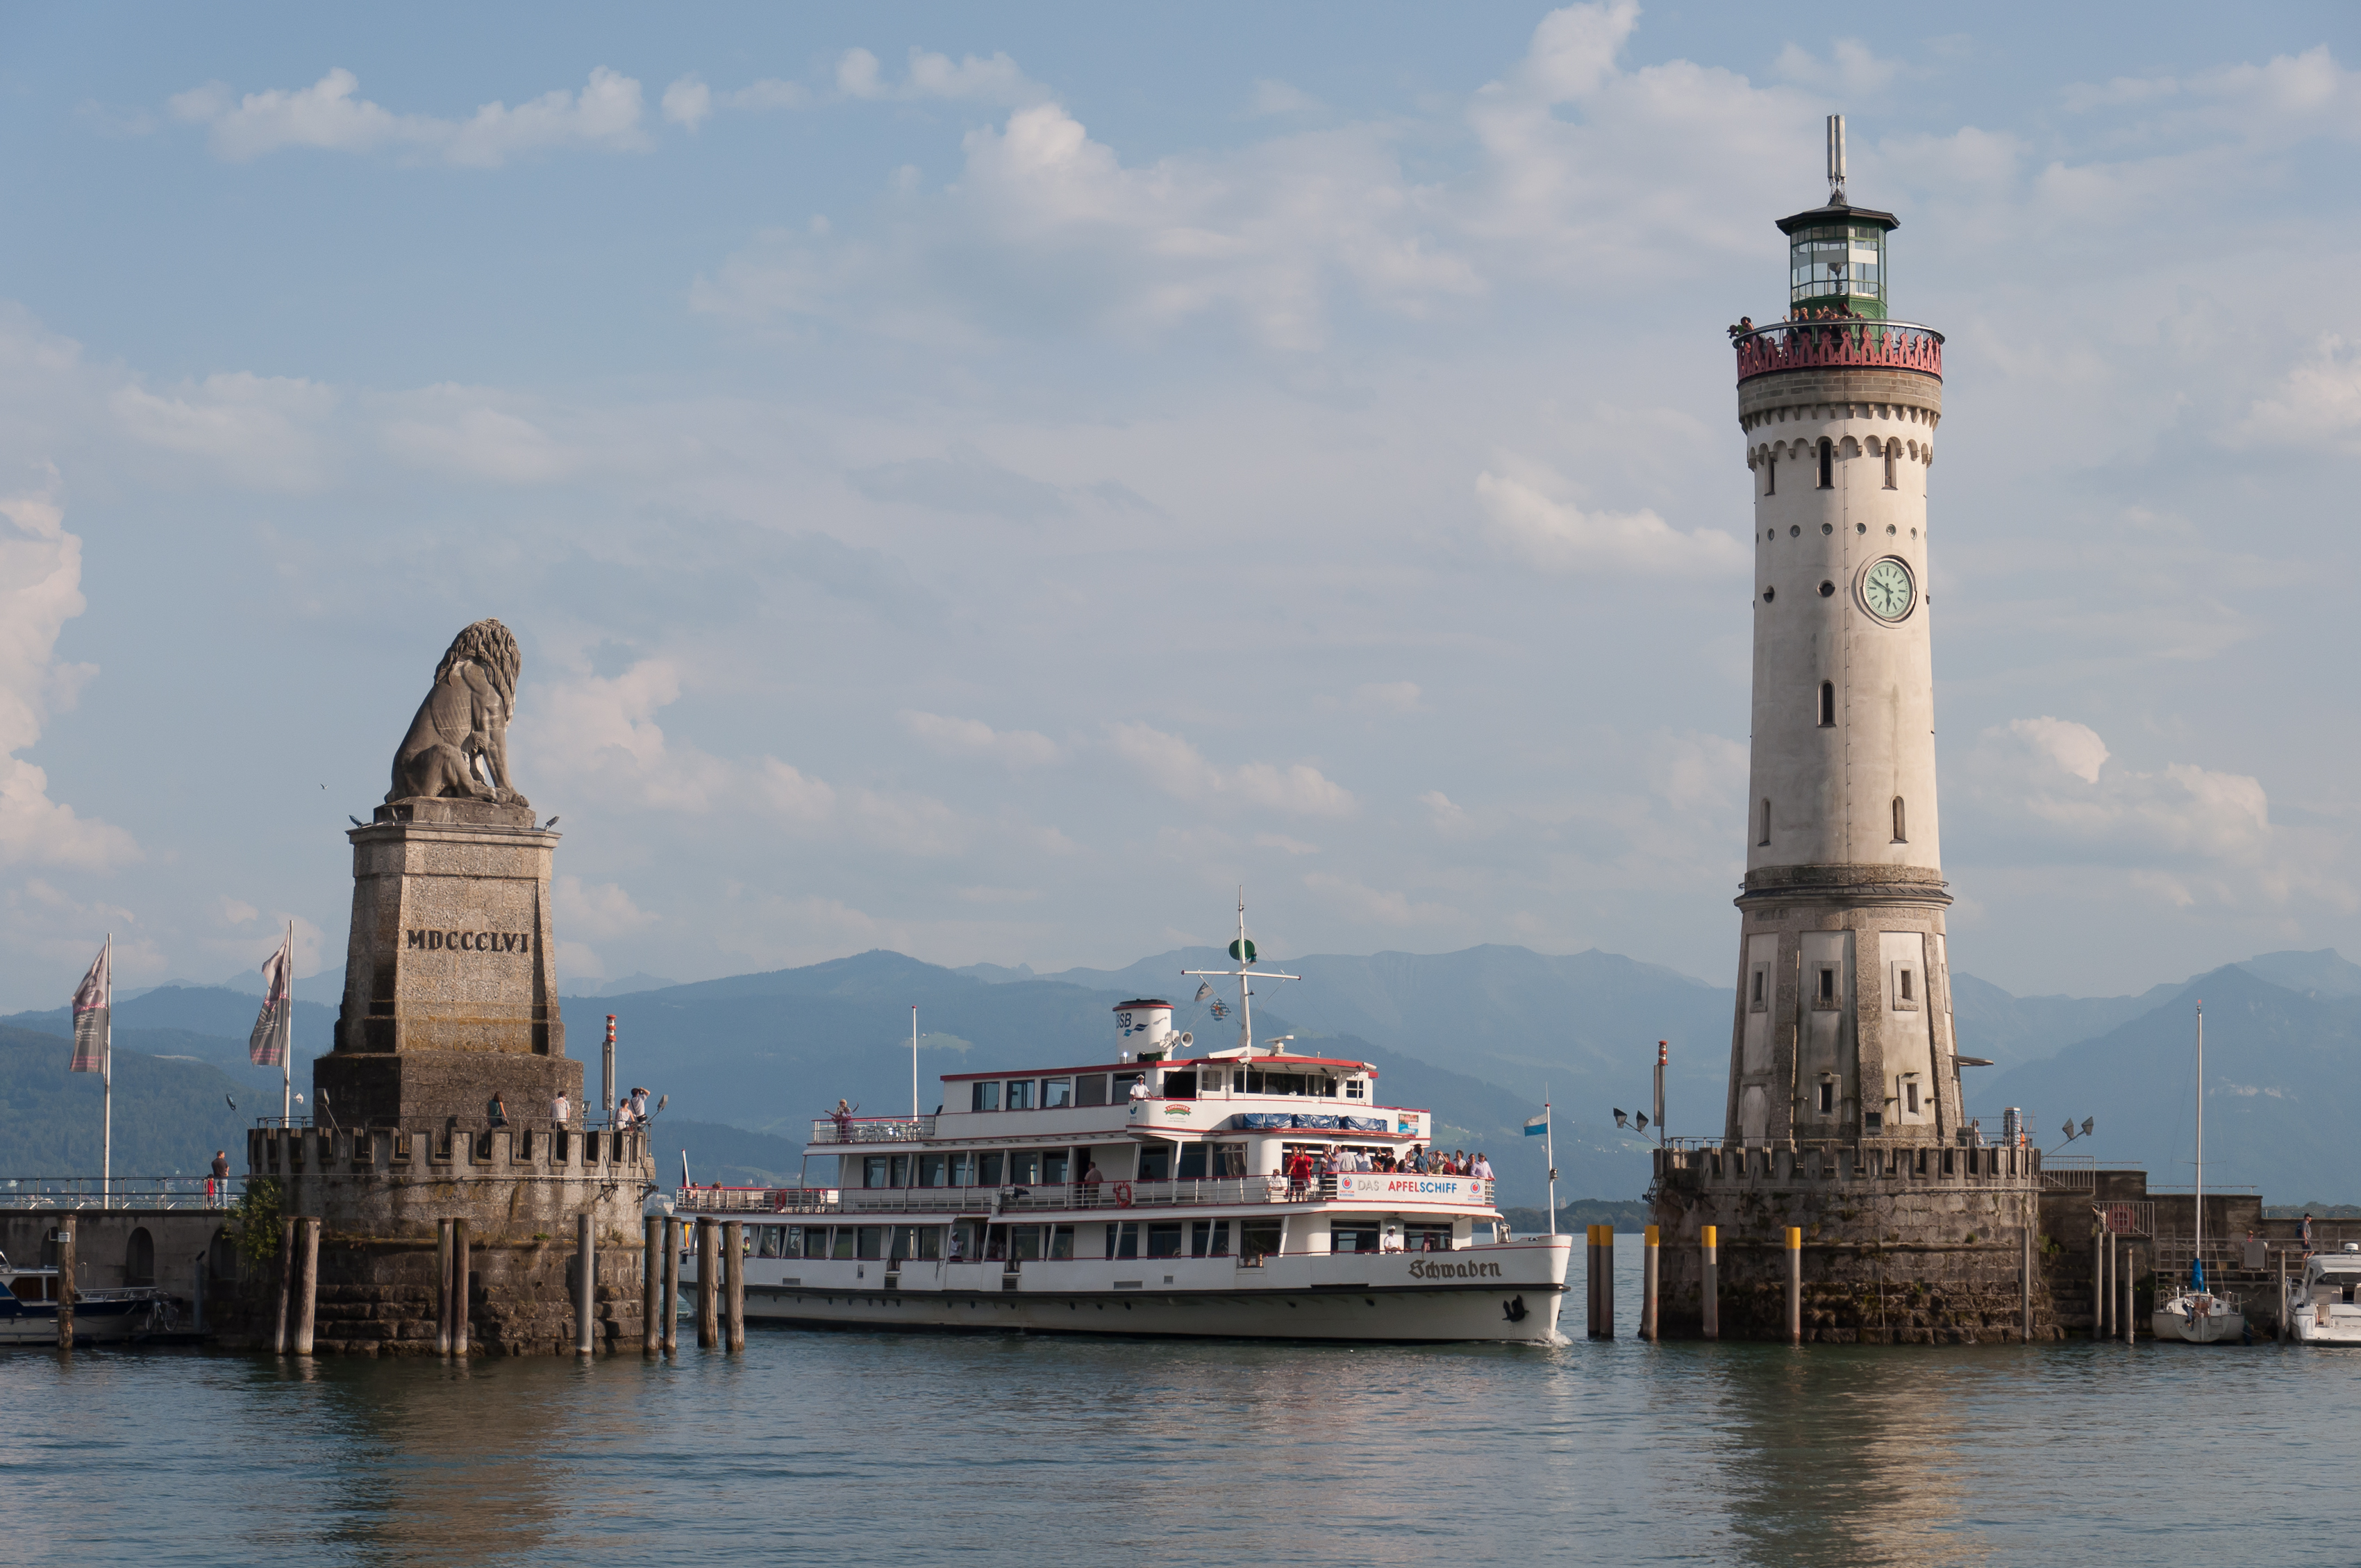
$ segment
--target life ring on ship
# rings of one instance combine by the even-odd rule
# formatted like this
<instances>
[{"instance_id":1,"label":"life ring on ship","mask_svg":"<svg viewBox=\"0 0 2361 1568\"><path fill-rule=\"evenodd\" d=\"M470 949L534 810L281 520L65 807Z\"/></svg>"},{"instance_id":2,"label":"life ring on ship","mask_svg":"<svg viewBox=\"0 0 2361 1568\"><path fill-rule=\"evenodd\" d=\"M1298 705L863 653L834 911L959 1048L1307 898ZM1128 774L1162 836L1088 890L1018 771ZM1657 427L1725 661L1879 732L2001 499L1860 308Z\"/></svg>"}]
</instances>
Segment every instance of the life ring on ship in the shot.
<instances>
[{"instance_id":1,"label":"life ring on ship","mask_svg":"<svg viewBox=\"0 0 2361 1568\"><path fill-rule=\"evenodd\" d=\"M1113 1200L1116 1208L1127 1208L1133 1206L1134 1196L1132 1184L1127 1181L1117 1181L1113 1188Z\"/></svg>"},{"instance_id":2,"label":"life ring on ship","mask_svg":"<svg viewBox=\"0 0 2361 1568\"><path fill-rule=\"evenodd\" d=\"M788 1205L788 1193L785 1189L774 1190L770 1193L772 1212L784 1212Z\"/></svg>"}]
</instances>

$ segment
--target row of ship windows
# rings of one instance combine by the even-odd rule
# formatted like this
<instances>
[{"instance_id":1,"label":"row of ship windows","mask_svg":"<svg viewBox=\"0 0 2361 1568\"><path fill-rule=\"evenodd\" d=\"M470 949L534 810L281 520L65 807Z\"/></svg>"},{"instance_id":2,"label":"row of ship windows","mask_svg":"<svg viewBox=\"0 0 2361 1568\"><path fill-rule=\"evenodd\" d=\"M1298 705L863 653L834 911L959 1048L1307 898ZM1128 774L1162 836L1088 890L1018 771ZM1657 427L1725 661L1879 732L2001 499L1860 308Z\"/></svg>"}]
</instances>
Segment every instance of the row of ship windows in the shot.
<instances>
[{"instance_id":1,"label":"row of ship windows","mask_svg":"<svg viewBox=\"0 0 2361 1568\"><path fill-rule=\"evenodd\" d=\"M1892 843L1902 844L1908 842L1906 831L1906 810L1904 797L1897 795L1891 800ZM1773 841L1773 802L1766 797L1760 804L1760 834L1756 847L1770 847ZM1824 684L1824 712L1832 711L1832 687ZM1833 718L1823 718L1823 725L1833 724Z\"/></svg>"},{"instance_id":2,"label":"row of ship windows","mask_svg":"<svg viewBox=\"0 0 2361 1568\"><path fill-rule=\"evenodd\" d=\"M768 1224L745 1227L746 1255L759 1258L845 1261L1063 1261L1076 1258L1077 1237L1101 1245L1100 1257L1121 1260L1229 1257L1235 1242L1238 1255L1253 1261L1281 1251L1282 1227L1277 1221L1112 1222L1101 1225L993 1223L967 1219L949 1224L834 1226ZM1376 1218L1334 1221L1328 1231L1331 1253L1375 1253L1380 1250L1381 1226ZM1403 1246L1410 1251L1452 1251L1454 1228L1447 1223L1408 1223L1402 1228Z\"/></svg>"},{"instance_id":3,"label":"row of ship windows","mask_svg":"<svg viewBox=\"0 0 2361 1568\"><path fill-rule=\"evenodd\" d=\"M972 1084L971 1112L1014 1111L1122 1103L1145 1076L1138 1071L1048 1078L978 1081ZM1340 1080L1332 1076L1245 1069L1213 1069L1202 1071L1166 1071L1160 1090L1166 1099L1193 1099L1205 1092L1288 1095L1367 1101L1367 1080L1356 1077Z\"/></svg>"},{"instance_id":4,"label":"row of ship windows","mask_svg":"<svg viewBox=\"0 0 2361 1568\"><path fill-rule=\"evenodd\" d=\"M947 1188L1060 1185L1085 1179L1093 1164L1087 1149L1051 1148L1011 1150L960 1150L913 1155L872 1155L862 1158L862 1185L863 1189ZM1247 1173L1245 1144L1191 1142L1178 1146L1159 1142L1139 1146L1137 1168L1100 1173L1102 1180L1159 1180L1244 1178Z\"/></svg>"}]
</instances>

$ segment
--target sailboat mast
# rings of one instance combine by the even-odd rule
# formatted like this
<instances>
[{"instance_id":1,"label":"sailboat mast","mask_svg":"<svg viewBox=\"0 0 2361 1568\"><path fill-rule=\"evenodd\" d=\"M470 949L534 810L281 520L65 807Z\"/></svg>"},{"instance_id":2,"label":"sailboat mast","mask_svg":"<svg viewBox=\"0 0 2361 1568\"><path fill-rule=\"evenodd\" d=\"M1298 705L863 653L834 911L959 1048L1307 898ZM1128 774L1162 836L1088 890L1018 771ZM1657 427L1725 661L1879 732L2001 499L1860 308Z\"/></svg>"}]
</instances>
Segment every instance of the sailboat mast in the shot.
<instances>
[{"instance_id":1,"label":"sailboat mast","mask_svg":"<svg viewBox=\"0 0 2361 1568\"><path fill-rule=\"evenodd\" d=\"M2196 1061L2197 1098L2195 1116L2196 1148L2195 1173L2195 1232L2198 1259L2202 1260L2203 1213L2202 1159L2203 1055L2202 1005L2201 998L2196 1008Z\"/></svg>"}]
</instances>

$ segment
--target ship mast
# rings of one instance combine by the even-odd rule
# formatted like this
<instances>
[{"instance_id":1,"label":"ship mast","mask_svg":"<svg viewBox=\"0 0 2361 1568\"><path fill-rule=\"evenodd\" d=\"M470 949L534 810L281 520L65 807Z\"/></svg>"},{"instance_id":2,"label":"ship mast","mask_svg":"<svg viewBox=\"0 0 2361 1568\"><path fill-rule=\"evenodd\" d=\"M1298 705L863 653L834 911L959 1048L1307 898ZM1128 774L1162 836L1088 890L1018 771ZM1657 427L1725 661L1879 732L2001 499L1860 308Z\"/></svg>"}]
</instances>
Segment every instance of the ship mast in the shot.
<instances>
[{"instance_id":1,"label":"ship mast","mask_svg":"<svg viewBox=\"0 0 2361 1568\"><path fill-rule=\"evenodd\" d=\"M1239 981L1241 1021L1240 1042L1249 1058L1252 1055L1254 1041L1251 1024L1251 991L1247 982L1252 977L1298 981L1301 977L1281 972L1254 970L1252 965L1257 957L1255 946L1246 934L1245 907L1241 884L1237 907L1238 937L1229 947L1229 955L1240 964L1237 970L1182 970L1183 977L1234 977Z\"/></svg>"}]
</instances>

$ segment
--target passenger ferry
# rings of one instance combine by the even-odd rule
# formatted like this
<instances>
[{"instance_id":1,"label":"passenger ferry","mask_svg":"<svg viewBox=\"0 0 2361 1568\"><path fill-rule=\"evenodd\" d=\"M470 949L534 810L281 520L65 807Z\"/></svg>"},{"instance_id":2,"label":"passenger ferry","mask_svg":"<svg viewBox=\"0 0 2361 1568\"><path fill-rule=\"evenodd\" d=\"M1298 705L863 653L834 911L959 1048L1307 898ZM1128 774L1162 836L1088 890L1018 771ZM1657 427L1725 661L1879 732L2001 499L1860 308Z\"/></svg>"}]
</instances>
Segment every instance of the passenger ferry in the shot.
<instances>
[{"instance_id":1,"label":"passenger ferry","mask_svg":"<svg viewBox=\"0 0 2361 1568\"><path fill-rule=\"evenodd\" d=\"M2289 1282L2282 1309L2294 1338L2303 1343L2361 1344L2361 1245L2347 1244L2342 1252L2313 1254L2305 1258L2302 1273Z\"/></svg>"},{"instance_id":2,"label":"passenger ferry","mask_svg":"<svg viewBox=\"0 0 2361 1568\"><path fill-rule=\"evenodd\" d=\"M1168 1001L1145 997L1117 1006L1118 1059L1084 1065L945 1075L938 1113L911 1118L822 1117L814 1121L806 1163L833 1165L836 1186L767 1190L682 1188L677 1212L745 1218L743 1305L748 1322L933 1331L975 1330L1342 1341L1565 1343L1556 1329L1573 1243L1568 1236L1510 1237L1490 1179L1360 1168L1403 1163L1432 1136L1430 1113L1378 1104L1376 1069L1365 1061L1293 1054L1283 1040L1187 1057ZM1290 1177L1299 1152L1329 1161L1328 1174Z\"/></svg>"}]
</instances>

